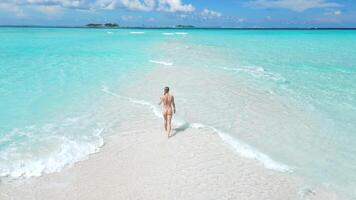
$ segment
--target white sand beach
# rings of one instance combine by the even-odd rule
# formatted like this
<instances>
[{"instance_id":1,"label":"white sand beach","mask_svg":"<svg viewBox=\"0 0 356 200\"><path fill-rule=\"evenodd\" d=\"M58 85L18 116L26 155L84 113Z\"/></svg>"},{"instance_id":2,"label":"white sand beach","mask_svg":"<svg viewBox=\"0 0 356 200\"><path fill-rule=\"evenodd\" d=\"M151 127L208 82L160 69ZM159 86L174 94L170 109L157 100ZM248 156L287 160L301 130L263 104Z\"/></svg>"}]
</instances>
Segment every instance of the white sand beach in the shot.
<instances>
[{"instance_id":1,"label":"white sand beach","mask_svg":"<svg viewBox=\"0 0 356 200\"><path fill-rule=\"evenodd\" d=\"M145 124L139 124L134 121L122 128L128 130L119 135L110 137L100 153L93 155L89 159L79 163L73 167L65 169L61 172L1 185L0 190L0 199L80 199L84 200L93 199L185 199L300 199L337 199L336 196L332 196L317 189L302 194L304 187L289 175L271 170L266 170L263 166L252 160L239 157L216 135L203 130L188 129L179 131L168 140L160 130L159 120L147 120ZM131 126L135 127L136 132L130 132ZM142 111L137 110L138 117ZM147 132L147 126L151 128Z\"/></svg>"},{"instance_id":2,"label":"white sand beach","mask_svg":"<svg viewBox=\"0 0 356 200\"><path fill-rule=\"evenodd\" d=\"M182 105L188 99L179 99L181 91L172 89L173 94L177 94L177 114L173 136L168 139L163 131L161 119L154 115L154 107L141 102L131 103L124 98L117 98L113 96L112 106L107 106L117 113L121 121L126 121L113 128L113 134L105 138L105 144L99 153L91 155L88 159L67 167L58 173L46 174L40 177L12 181L0 184L0 199L7 200L25 200L29 199L44 200L50 199L85 200L110 199L114 200L141 199L163 200L174 199L204 200L209 199L270 200L303 199L343 199L340 197L322 188L307 185L299 178L292 173L268 169L259 160L243 157L228 144L221 139L217 133L208 128L200 127L192 128L190 124L178 123L180 118L189 111ZM122 93L128 96L137 98L148 93L153 99L155 92L149 90L153 85L163 83L171 85L173 89L181 81L180 89L189 88L193 91L198 88L211 87L208 82L221 78L221 74L207 74L203 71L193 71L176 70L172 68L161 67L144 76ZM168 74L165 79L155 79L163 74ZM198 76L205 77L197 80L192 84L193 78ZM187 116L186 123L194 119L193 112L190 120ZM228 84L228 75L224 79L224 84ZM156 91L158 96L161 88L157 87ZM217 82L213 82L215 87L220 87ZM239 94L244 95L242 88ZM191 76L186 76L188 72Z\"/></svg>"}]
</instances>

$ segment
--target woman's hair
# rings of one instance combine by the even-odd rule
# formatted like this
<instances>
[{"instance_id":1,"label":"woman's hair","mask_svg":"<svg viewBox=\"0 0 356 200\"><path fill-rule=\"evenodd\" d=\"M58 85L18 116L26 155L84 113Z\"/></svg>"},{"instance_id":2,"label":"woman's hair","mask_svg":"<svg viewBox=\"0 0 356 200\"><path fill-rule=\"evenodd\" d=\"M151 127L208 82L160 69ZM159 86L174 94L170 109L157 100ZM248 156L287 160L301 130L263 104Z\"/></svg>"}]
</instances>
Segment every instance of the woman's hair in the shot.
<instances>
[{"instance_id":1,"label":"woman's hair","mask_svg":"<svg viewBox=\"0 0 356 200\"><path fill-rule=\"evenodd\" d=\"M169 87L167 85L164 89L164 94L167 94L169 91Z\"/></svg>"}]
</instances>

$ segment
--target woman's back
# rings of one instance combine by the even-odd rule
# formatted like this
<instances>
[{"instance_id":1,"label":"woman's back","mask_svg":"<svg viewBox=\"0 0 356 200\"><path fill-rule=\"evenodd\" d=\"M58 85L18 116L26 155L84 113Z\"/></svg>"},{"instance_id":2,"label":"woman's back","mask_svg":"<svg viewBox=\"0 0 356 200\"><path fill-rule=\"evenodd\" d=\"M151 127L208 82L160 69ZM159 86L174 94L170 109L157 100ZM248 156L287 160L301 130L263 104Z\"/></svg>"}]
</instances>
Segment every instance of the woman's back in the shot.
<instances>
[{"instance_id":1,"label":"woman's back","mask_svg":"<svg viewBox=\"0 0 356 200\"><path fill-rule=\"evenodd\" d=\"M167 107L171 108L173 96L167 93L167 94L164 95L160 98L162 98L163 106L167 108L169 108Z\"/></svg>"}]
</instances>

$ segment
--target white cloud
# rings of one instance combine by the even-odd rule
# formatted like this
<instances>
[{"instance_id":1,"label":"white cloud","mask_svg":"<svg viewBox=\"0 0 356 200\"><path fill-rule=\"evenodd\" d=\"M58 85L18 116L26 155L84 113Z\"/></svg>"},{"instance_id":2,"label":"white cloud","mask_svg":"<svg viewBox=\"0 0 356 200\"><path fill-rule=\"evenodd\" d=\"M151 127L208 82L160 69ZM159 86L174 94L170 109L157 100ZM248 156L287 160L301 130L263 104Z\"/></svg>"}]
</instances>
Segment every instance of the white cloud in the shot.
<instances>
[{"instance_id":1,"label":"white cloud","mask_svg":"<svg viewBox=\"0 0 356 200\"><path fill-rule=\"evenodd\" d=\"M101 9L106 9L111 10L115 9L118 5L118 1L114 0L97 0L94 6L93 7Z\"/></svg>"},{"instance_id":2,"label":"white cloud","mask_svg":"<svg viewBox=\"0 0 356 200\"><path fill-rule=\"evenodd\" d=\"M174 12L193 12L195 9L193 5L189 4L185 4L180 0L96 0L99 1L105 1L105 4L115 5L115 8L120 7L125 8L130 10L149 11L153 11Z\"/></svg>"},{"instance_id":3,"label":"white cloud","mask_svg":"<svg viewBox=\"0 0 356 200\"><path fill-rule=\"evenodd\" d=\"M245 19L243 18L237 18L237 20L235 20L239 23L241 23L245 22Z\"/></svg>"},{"instance_id":4,"label":"white cloud","mask_svg":"<svg viewBox=\"0 0 356 200\"><path fill-rule=\"evenodd\" d=\"M64 9L58 6L46 6L40 5L42 6L36 6L35 9L40 12L48 15L55 15L61 13L63 10Z\"/></svg>"},{"instance_id":5,"label":"white cloud","mask_svg":"<svg viewBox=\"0 0 356 200\"><path fill-rule=\"evenodd\" d=\"M218 18L222 16L222 13L216 11L210 10L205 8L200 14L200 16L204 18L205 19Z\"/></svg>"},{"instance_id":6,"label":"white cloud","mask_svg":"<svg viewBox=\"0 0 356 200\"><path fill-rule=\"evenodd\" d=\"M142 16L138 16L124 15L125 16L121 16L121 20L126 21L133 21L138 20L142 18Z\"/></svg>"},{"instance_id":7,"label":"white cloud","mask_svg":"<svg viewBox=\"0 0 356 200\"><path fill-rule=\"evenodd\" d=\"M26 7L33 6L31 7L40 6L44 6L49 7L53 6L57 7L73 9L88 9L90 8L90 4L89 0L0 0L2 1L6 4L7 4L20 7Z\"/></svg>"},{"instance_id":8,"label":"white cloud","mask_svg":"<svg viewBox=\"0 0 356 200\"><path fill-rule=\"evenodd\" d=\"M37 10L42 11L49 13L58 11L58 8L68 9L87 10L95 10L106 9L111 10L119 8L124 8L129 10L148 11L178 12L193 12L195 9L193 5L189 4L185 4L180 0L0 0L2 7L8 7L12 9L19 8L23 6L27 6L38 7Z\"/></svg>"},{"instance_id":9,"label":"white cloud","mask_svg":"<svg viewBox=\"0 0 356 200\"><path fill-rule=\"evenodd\" d=\"M342 11L340 10L336 10L334 11L328 11L324 13L324 15L331 16L338 16L342 15Z\"/></svg>"},{"instance_id":10,"label":"white cloud","mask_svg":"<svg viewBox=\"0 0 356 200\"><path fill-rule=\"evenodd\" d=\"M17 5L15 4L5 2L1 3L0 1L0 11L2 12L6 12L13 13L18 17L24 17L25 15L24 11Z\"/></svg>"},{"instance_id":11,"label":"white cloud","mask_svg":"<svg viewBox=\"0 0 356 200\"><path fill-rule=\"evenodd\" d=\"M158 10L162 11L171 12L193 12L195 11L195 7L191 4L183 4L181 0L157 0L158 2Z\"/></svg>"},{"instance_id":12,"label":"white cloud","mask_svg":"<svg viewBox=\"0 0 356 200\"><path fill-rule=\"evenodd\" d=\"M282 8L287 9L298 12L302 12L309 9L318 8L330 8L341 7L342 5L337 3L331 2L324 0L253 0L248 3L249 6L260 8Z\"/></svg>"},{"instance_id":13,"label":"white cloud","mask_svg":"<svg viewBox=\"0 0 356 200\"><path fill-rule=\"evenodd\" d=\"M121 16L121 19L124 21L129 21L135 17L131 16Z\"/></svg>"},{"instance_id":14,"label":"white cloud","mask_svg":"<svg viewBox=\"0 0 356 200\"><path fill-rule=\"evenodd\" d=\"M193 12L195 9L193 5L189 4L185 4L180 0L96 0L96 4L99 8L100 9L113 9L121 7L129 10L148 11L153 11L174 12Z\"/></svg>"},{"instance_id":15,"label":"white cloud","mask_svg":"<svg viewBox=\"0 0 356 200\"><path fill-rule=\"evenodd\" d=\"M90 4L88 0L20 0L17 2L21 1L28 5L34 5L53 6L58 6L63 8L80 9L86 9L90 8Z\"/></svg>"},{"instance_id":16,"label":"white cloud","mask_svg":"<svg viewBox=\"0 0 356 200\"><path fill-rule=\"evenodd\" d=\"M121 2L122 6L130 10L136 10L147 11L151 11L155 9L156 5L156 4L155 0L142 0L144 1L136 0L121 0Z\"/></svg>"},{"instance_id":17,"label":"white cloud","mask_svg":"<svg viewBox=\"0 0 356 200\"><path fill-rule=\"evenodd\" d=\"M177 17L184 19L185 19L189 17L189 15L183 14L182 14Z\"/></svg>"},{"instance_id":18,"label":"white cloud","mask_svg":"<svg viewBox=\"0 0 356 200\"><path fill-rule=\"evenodd\" d=\"M334 15L341 15L342 13L342 11L338 10L334 12Z\"/></svg>"}]
</instances>

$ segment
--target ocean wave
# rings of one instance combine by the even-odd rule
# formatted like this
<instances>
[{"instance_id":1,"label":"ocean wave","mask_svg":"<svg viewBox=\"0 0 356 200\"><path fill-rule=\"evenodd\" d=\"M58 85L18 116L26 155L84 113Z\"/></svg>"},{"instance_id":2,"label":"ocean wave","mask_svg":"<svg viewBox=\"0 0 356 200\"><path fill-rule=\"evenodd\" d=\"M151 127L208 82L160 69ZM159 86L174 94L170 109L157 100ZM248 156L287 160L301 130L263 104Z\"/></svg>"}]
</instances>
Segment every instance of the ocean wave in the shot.
<instances>
[{"instance_id":1,"label":"ocean wave","mask_svg":"<svg viewBox=\"0 0 356 200\"><path fill-rule=\"evenodd\" d=\"M272 158L265 154L259 151L255 148L232 137L228 134L221 131L213 127L208 127L210 128L215 132L219 134L219 135L223 140L224 141L233 147L236 152L240 155L244 157L253 159L257 160L264 165L265 168L279 171L284 172L290 172L294 171L288 166L284 164L274 161Z\"/></svg>"},{"instance_id":2,"label":"ocean wave","mask_svg":"<svg viewBox=\"0 0 356 200\"><path fill-rule=\"evenodd\" d=\"M98 152L104 144L104 139L100 136L105 129L98 126L88 127L88 117L77 117L75 118L69 118L56 124L52 123L39 126L34 125L20 129L16 128L3 136L0 141L0 176L9 179L26 178L40 176L45 173L59 172L64 166L69 166L79 161L86 159L91 154ZM78 132L85 132L88 134L78 134Z\"/></svg>"},{"instance_id":3,"label":"ocean wave","mask_svg":"<svg viewBox=\"0 0 356 200\"><path fill-rule=\"evenodd\" d=\"M156 60L149 60L149 62L162 65L168 66L172 66L174 64L171 62L162 61Z\"/></svg>"},{"instance_id":4,"label":"ocean wave","mask_svg":"<svg viewBox=\"0 0 356 200\"><path fill-rule=\"evenodd\" d=\"M188 33L184 32L175 32L176 35L188 35Z\"/></svg>"},{"instance_id":5,"label":"ocean wave","mask_svg":"<svg viewBox=\"0 0 356 200\"><path fill-rule=\"evenodd\" d=\"M160 109L156 106L154 105L149 102L143 100L139 100L132 98L123 96L110 91L108 87L104 86L102 87L102 91L106 93L116 97L118 98L125 99L134 104L138 104L141 105L146 106L154 113L156 117L163 118Z\"/></svg>"},{"instance_id":6,"label":"ocean wave","mask_svg":"<svg viewBox=\"0 0 356 200\"><path fill-rule=\"evenodd\" d=\"M222 69L227 71L231 71L240 72L246 73L255 77L256 78L262 78L278 82L287 82L287 81L284 77L279 74L267 71L263 68L262 67L250 66L240 66L242 67L233 68L223 67Z\"/></svg>"},{"instance_id":7,"label":"ocean wave","mask_svg":"<svg viewBox=\"0 0 356 200\"><path fill-rule=\"evenodd\" d=\"M176 33L164 32L166 33L162 33L162 35L174 35Z\"/></svg>"},{"instance_id":8,"label":"ocean wave","mask_svg":"<svg viewBox=\"0 0 356 200\"><path fill-rule=\"evenodd\" d=\"M175 33L171 32L165 32L161 34L164 35L168 36L177 35L188 35L188 33L184 32L173 32Z\"/></svg>"},{"instance_id":9,"label":"ocean wave","mask_svg":"<svg viewBox=\"0 0 356 200\"><path fill-rule=\"evenodd\" d=\"M194 123L189 126L197 129L201 129L206 128L211 130L219 135L225 143L229 144L240 156L256 160L263 164L265 168L283 172L292 172L293 170L288 166L284 164L275 161L267 155L259 151L255 148L235 138L234 138L227 133L224 132L212 126L207 125L199 123Z\"/></svg>"},{"instance_id":10,"label":"ocean wave","mask_svg":"<svg viewBox=\"0 0 356 200\"><path fill-rule=\"evenodd\" d=\"M234 149L236 153L243 157L256 160L262 164L265 168L282 172L292 172L293 169L286 165L273 160L272 158L265 154L259 151L255 148L233 137L229 134L222 131L212 126L201 123L189 123L182 119L175 117L172 122L174 126L178 127L178 129L183 128L208 129L215 133L219 135L222 140ZM103 87L102 91L113 96L129 100L132 103L137 104L148 107L153 113L156 117L163 118L160 110L158 107L151 103L143 100L139 100L128 97L125 97L112 92L106 87Z\"/></svg>"},{"instance_id":11,"label":"ocean wave","mask_svg":"<svg viewBox=\"0 0 356 200\"><path fill-rule=\"evenodd\" d=\"M129 33L131 34L145 34L145 32L133 31L131 32Z\"/></svg>"}]
</instances>

